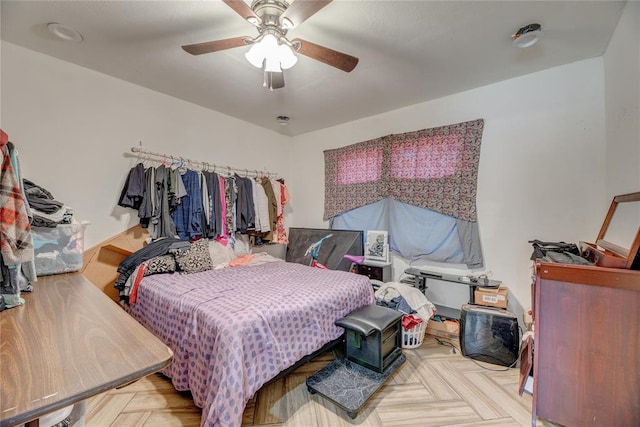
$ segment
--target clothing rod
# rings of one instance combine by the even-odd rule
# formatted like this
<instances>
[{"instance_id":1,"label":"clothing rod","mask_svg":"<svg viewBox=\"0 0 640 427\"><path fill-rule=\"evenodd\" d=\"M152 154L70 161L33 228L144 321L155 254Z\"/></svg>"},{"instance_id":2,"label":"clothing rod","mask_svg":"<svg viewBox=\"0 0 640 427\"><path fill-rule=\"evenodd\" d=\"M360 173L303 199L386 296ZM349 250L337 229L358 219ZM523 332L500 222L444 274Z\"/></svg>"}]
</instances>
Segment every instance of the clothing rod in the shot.
<instances>
[{"instance_id":1,"label":"clothing rod","mask_svg":"<svg viewBox=\"0 0 640 427\"><path fill-rule=\"evenodd\" d=\"M156 157L158 159L146 157L146 159L153 161L162 163L171 162L171 164L183 163L184 167L197 167L204 171L212 171L218 173L225 173L237 172L239 175L243 173L247 176L252 175L256 177L265 176L269 178L278 178L278 174L276 173L263 170L240 168L189 159L183 157L150 151L139 147L131 147L131 152L138 153L138 159L140 159L140 154Z\"/></svg>"}]
</instances>

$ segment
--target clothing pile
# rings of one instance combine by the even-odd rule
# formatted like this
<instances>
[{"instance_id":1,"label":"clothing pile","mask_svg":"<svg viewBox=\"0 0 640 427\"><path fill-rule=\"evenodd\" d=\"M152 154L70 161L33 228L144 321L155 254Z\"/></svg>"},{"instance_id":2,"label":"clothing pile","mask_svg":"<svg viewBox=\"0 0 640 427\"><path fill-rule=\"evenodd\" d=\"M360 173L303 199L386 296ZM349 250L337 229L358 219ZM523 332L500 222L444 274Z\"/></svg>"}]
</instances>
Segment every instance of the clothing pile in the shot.
<instances>
[{"instance_id":1,"label":"clothing pile","mask_svg":"<svg viewBox=\"0 0 640 427\"><path fill-rule=\"evenodd\" d=\"M172 270L175 270L175 261L171 255L169 255L171 249L189 248L191 244L187 241L172 237L164 237L151 242L126 258L120 263L117 269L118 276L113 286L119 291L121 301L129 302L135 302L135 292L131 301L130 300L131 293L137 288L133 285L139 283L140 279L147 273L145 271L147 266L145 262L157 257L168 256L170 260L174 265Z\"/></svg>"},{"instance_id":2,"label":"clothing pile","mask_svg":"<svg viewBox=\"0 0 640 427\"><path fill-rule=\"evenodd\" d=\"M225 176L214 172L193 170L182 167L176 168L162 164L157 167L145 167L141 162L130 170L117 205L138 210L141 226L148 229L152 240L164 237L179 237L184 240L194 241L200 238L210 238L233 241L236 231L245 234L249 231L260 233L262 240L286 244L288 240L285 229L283 210L290 198L287 188L282 180L276 180L265 177L242 177L237 174Z\"/></svg>"},{"instance_id":3,"label":"clothing pile","mask_svg":"<svg viewBox=\"0 0 640 427\"><path fill-rule=\"evenodd\" d=\"M84 231L84 225L79 224L73 217L73 209L55 198L49 190L27 179L23 179L24 190L31 213L32 219L31 223L36 273L41 276L78 270L82 265Z\"/></svg>"},{"instance_id":4,"label":"clothing pile","mask_svg":"<svg viewBox=\"0 0 640 427\"><path fill-rule=\"evenodd\" d=\"M381 285L379 289L375 291L377 305L385 306L404 313L405 315L414 314L426 321L434 315L436 311L435 307L419 289L399 282L388 282Z\"/></svg>"},{"instance_id":5,"label":"clothing pile","mask_svg":"<svg viewBox=\"0 0 640 427\"><path fill-rule=\"evenodd\" d=\"M23 179L24 190L33 219L31 225L34 227L55 227L60 224L68 224L72 222L73 212L72 208L66 206L61 202L55 199L49 191L27 179Z\"/></svg>"}]
</instances>

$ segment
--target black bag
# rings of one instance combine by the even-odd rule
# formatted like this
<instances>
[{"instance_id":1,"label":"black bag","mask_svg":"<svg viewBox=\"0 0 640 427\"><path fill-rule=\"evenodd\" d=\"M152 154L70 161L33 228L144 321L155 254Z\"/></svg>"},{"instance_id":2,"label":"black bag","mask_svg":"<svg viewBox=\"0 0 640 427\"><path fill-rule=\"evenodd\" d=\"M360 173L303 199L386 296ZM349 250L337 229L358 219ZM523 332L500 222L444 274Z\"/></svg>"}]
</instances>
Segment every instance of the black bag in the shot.
<instances>
[{"instance_id":1,"label":"black bag","mask_svg":"<svg viewBox=\"0 0 640 427\"><path fill-rule=\"evenodd\" d=\"M533 245L533 252L531 256L530 260L535 260L540 258L544 258L547 254L547 252L568 253L580 256L580 252L578 247L576 244L563 242L546 242L538 240L533 240L528 242Z\"/></svg>"}]
</instances>

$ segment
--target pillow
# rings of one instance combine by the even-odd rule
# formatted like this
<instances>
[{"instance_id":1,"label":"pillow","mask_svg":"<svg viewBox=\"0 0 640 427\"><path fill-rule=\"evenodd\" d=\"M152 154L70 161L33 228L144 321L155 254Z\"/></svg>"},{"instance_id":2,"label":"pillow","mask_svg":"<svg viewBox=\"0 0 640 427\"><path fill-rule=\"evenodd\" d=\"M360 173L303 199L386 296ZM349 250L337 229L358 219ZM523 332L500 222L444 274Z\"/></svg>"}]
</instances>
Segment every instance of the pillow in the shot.
<instances>
[{"instance_id":1,"label":"pillow","mask_svg":"<svg viewBox=\"0 0 640 427\"><path fill-rule=\"evenodd\" d=\"M189 249L169 249L169 252L173 254L180 271L184 274L190 274L205 271L212 268L212 261L208 249L209 243L208 239L201 239L191 243Z\"/></svg>"},{"instance_id":2,"label":"pillow","mask_svg":"<svg viewBox=\"0 0 640 427\"><path fill-rule=\"evenodd\" d=\"M169 273L175 272L177 267L175 259L173 255L169 254L154 257L146 261L146 267L143 275L146 276L154 274Z\"/></svg>"},{"instance_id":3,"label":"pillow","mask_svg":"<svg viewBox=\"0 0 640 427\"><path fill-rule=\"evenodd\" d=\"M230 245L225 245L215 240L210 240L209 242L208 249L212 262L214 269L217 269L227 267L232 260L236 258L236 255Z\"/></svg>"}]
</instances>

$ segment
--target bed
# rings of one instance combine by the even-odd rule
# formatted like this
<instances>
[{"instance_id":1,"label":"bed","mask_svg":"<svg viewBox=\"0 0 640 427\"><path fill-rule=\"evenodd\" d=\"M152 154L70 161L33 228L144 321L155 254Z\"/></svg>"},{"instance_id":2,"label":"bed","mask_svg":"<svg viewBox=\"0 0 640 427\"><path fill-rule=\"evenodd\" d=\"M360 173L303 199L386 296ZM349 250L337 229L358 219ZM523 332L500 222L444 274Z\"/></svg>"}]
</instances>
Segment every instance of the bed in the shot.
<instances>
[{"instance_id":1,"label":"bed","mask_svg":"<svg viewBox=\"0 0 640 427\"><path fill-rule=\"evenodd\" d=\"M367 277L342 271L322 270L295 263L279 261L255 265L209 270L192 274L158 274L145 277L138 284L136 302L128 306L127 311L173 350L174 356L172 363L161 372L169 377L178 391L190 390L196 405L203 408L201 426L240 426L245 405L258 389L301 359L341 336L344 330L334 325L335 320L362 306L376 303L372 287Z\"/></svg>"}]
</instances>

